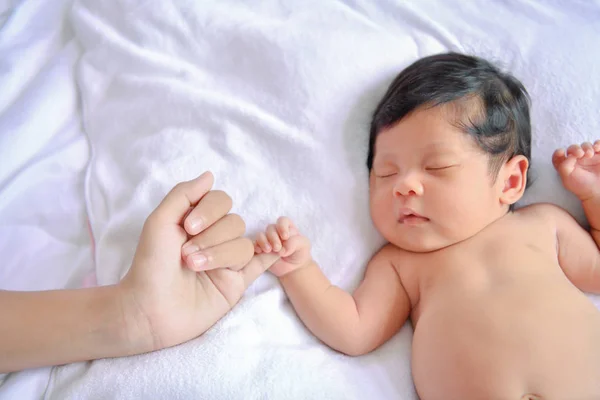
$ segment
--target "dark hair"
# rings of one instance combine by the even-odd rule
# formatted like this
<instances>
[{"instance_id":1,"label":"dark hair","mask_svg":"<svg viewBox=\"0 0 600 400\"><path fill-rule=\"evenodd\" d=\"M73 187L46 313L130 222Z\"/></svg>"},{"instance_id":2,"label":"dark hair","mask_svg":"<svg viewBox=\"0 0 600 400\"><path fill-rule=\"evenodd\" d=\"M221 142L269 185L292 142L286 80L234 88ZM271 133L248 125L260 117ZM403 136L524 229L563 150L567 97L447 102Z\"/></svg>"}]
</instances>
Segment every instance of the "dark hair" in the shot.
<instances>
[{"instance_id":1,"label":"dark hair","mask_svg":"<svg viewBox=\"0 0 600 400\"><path fill-rule=\"evenodd\" d=\"M501 164L516 155L524 155L530 162L531 154L531 128L529 108L530 100L526 89L515 77L501 71L491 63L481 58L455 53L446 53L426 57L418 60L402 71L393 81L374 112L371 123L367 167L372 170L376 137L382 130L390 127L418 108L424 106L433 107L449 103L465 103L468 117L458 123L459 127L473 138L481 149L490 155L490 171L495 179Z\"/></svg>"}]
</instances>

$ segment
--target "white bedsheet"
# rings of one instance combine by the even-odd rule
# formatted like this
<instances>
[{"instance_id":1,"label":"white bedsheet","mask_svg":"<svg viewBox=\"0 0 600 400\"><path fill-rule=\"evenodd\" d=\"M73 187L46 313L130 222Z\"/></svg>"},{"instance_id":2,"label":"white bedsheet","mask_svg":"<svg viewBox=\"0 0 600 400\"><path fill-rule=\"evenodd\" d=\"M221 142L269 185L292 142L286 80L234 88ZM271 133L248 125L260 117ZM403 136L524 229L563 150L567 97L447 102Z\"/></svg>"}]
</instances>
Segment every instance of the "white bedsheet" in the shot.
<instances>
[{"instance_id":1,"label":"white bedsheet","mask_svg":"<svg viewBox=\"0 0 600 400\"><path fill-rule=\"evenodd\" d=\"M85 169L89 156L87 140L82 133L77 90L74 78L74 67L79 57L80 49L66 20L72 2L60 0L51 2L0 2L0 261L0 289L25 290L41 290L80 286L84 276L93 270L83 191ZM50 375L50 368L41 368L0 377L0 399L39 399L46 389Z\"/></svg>"},{"instance_id":2,"label":"white bedsheet","mask_svg":"<svg viewBox=\"0 0 600 400\"><path fill-rule=\"evenodd\" d=\"M83 0L75 3L70 20L83 54L75 68L83 107L83 123L93 151L85 188L87 208L96 243L96 273L100 284L114 283L126 272L145 216L172 185L210 168L216 175L217 186L233 195L235 211L245 216L251 235L282 214L290 215L313 242L314 255L333 282L349 290L355 287L371 254L384 242L370 223L367 207L366 143L370 113L396 73L418 57L451 49L479 54L500 62L522 80L532 95L534 128L533 173L538 178L522 203L549 201L562 205L583 221L580 206L560 186L549 161L554 147L596 138L600 123L596 108L600 101L599 38L600 2L469 2L317 1L297 2L267 1L251 6L235 1L203 2L165 2L119 1L111 3ZM45 397L49 399L112 398L243 398L247 399L312 398L416 398L410 377L410 341L413 333L408 325L388 343L365 357L351 358L335 353L314 339L298 320L275 279L265 274L252 286L240 304L204 336L183 345L148 355L74 364L55 369ZM45 241L43 262L58 272L44 279L48 287L79 284L91 262L80 189L87 152L80 130L71 72L80 50L63 31L53 61L37 59L39 69L62 64L61 78L27 80L32 99L0 96L0 153L12 146L6 175L2 161L0 223L14 235L17 214L30 227L0 252L14 262L7 271L14 288L38 288L35 278L41 276L37 251L40 241L30 231L64 232L59 243ZM59 124L59 115L50 113L43 125L36 125L32 112L52 108L61 97L73 125ZM21 398L32 397L42 383L23 373L10 376ZM23 145L22 137L40 135L63 153ZM65 203L43 201L50 195L58 199L57 183L68 186ZM14 69L2 76L0 83L23 79ZM54 164L23 168L50 154ZM50 12L32 1L21 6L34 12ZM28 31L17 29L10 55ZM16 264L26 264L27 274L15 273ZM59 137L72 138L71 146L60 146ZM0 387L0 398L9 382Z\"/></svg>"}]
</instances>

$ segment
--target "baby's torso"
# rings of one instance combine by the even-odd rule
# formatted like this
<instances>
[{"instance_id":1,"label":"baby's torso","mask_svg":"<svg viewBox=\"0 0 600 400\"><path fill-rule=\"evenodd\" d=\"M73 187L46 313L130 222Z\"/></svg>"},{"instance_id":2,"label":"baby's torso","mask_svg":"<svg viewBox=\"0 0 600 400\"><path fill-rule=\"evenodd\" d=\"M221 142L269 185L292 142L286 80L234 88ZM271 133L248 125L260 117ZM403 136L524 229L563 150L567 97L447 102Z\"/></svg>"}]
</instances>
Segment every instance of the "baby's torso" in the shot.
<instances>
[{"instance_id":1,"label":"baby's torso","mask_svg":"<svg viewBox=\"0 0 600 400\"><path fill-rule=\"evenodd\" d=\"M398 269L413 304L412 317L414 329L412 367L415 384L422 400L443 399L519 399L530 393L545 399L600 400L600 312L566 277L558 264L555 235L543 221L511 214L467 241L433 253L408 255L399 251Z\"/></svg>"}]
</instances>

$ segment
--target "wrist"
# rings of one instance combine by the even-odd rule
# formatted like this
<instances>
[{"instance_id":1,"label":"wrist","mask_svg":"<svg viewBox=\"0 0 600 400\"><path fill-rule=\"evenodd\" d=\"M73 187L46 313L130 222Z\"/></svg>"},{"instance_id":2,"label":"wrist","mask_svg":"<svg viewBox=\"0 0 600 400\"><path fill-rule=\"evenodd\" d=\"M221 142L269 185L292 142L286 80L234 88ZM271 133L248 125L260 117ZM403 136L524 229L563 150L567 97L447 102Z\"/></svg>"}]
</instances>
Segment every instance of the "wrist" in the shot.
<instances>
[{"instance_id":1,"label":"wrist","mask_svg":"<svg viewBox=\"0 0 600 400\"><path fill-rule=\"evenodd\" d=\"M306 269L312 265L316 265L316 264L312 258L311 259L305 262L306 263L298 264L297 266L277 275L277 278L281 280L285 278L288 278L294 275L298 272Z\"/></svg>"},{"instance_id":2,"label":"wrist","mask_svg":"<svg viewBox=\"0 0 600 400\"><path fill-rule=\"evenodd\" d=\"M114 305L116 309L114 313L115 323L107 325L113 327L109 329L108 335L115 341L119 348L121 355L131 355L144 353L157 350L159 346L155 342L153 332L150 322L145 312L140 306L138 301L132 290L122 281L114 286L114 292L115 300Z\"/></svg>"},{"instance_id":3,"label":"wrist","mask_svg":"<svg viewBox=\"0 0 600 400\"><path fill-rule=\"evenodd\" d=\"M581 199L581 203L585 213L588 222L592 230L600 230L600 196L591 196L585 199Z\"/></svg>"},{"instance_id":4,"label":"wrist","mask_svg":"<svg viewBox=\"0 0 600 400\"><path fill-rule=\"evenodd\" d=\"M88 309L93 319L88 322L95 346L98 352L93 358L106 358L124 356L135 354L135 344L132 340L128 320L129 320L127 308L124 300L121 288L117 285L110 285L101 287L93 288L93 294L90 300Z\"/></svg>"}]
</instances>

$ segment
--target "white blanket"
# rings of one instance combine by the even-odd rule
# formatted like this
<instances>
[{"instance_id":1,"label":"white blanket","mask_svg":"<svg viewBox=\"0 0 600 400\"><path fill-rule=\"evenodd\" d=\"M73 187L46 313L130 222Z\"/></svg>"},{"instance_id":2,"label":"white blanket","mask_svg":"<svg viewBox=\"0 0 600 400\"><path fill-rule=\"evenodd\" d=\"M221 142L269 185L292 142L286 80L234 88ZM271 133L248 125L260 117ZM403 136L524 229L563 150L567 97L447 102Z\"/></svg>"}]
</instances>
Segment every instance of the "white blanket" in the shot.
<instances>
[{"instance_id":1,"label":"white blanket","mask_svg":"<svg viewBox=\"0 0 600 400\"><path fill-rule=\"evenodd\" d=\"M0 1L0 289L23 290L40 290L80 286L85 275L90 273L93 265L83 192L85 169L89 156L88 145L80 124L77 90L74 78L74 70L80 51L67 20L71 5L69 0L56 0L51 2L29 1ZM0 399L39 399L47 388L51 368L40 368L0 376Z\"/></svg>"},{"instance_id":2,"label":"white blanket","mask_svg":"<svg viewBox=\"0 0 600 400\"><path fill-rule=\"evenodd\" d=\"M72 74L78 55L77 45L70 39L44 66L20 94L18 98L0 119L0 290L43 290L80 287L86 275L93 273L93 264L83 192L84 176L89 153L87 141L82 133L77 113L76 90ZM29 389L21 390L23 379L30 387L32 382L43 391L47 385L50 369L44 368L38 370L12 374L5 379L0 375L0 399L28 398ZM18 63L27 64L27 57L22 57ZM32 392L39 396L39 389ZM0 96L0 101L7 97Z\"/></svg>"},{"instance_id":3,"label":"white blanket","mask_svg":"<svg viewBox=\"0 0 600 400\"><path fill-rule=\"evenodd\" d=\"M85 52L77 68L83 107L84 125L93 153L86 182L87 207L96 243L96 271L99 284L115 283L127 271L144 218L173 184L210 168L216 175L217 186L232 194L236 211L245 217L251 235L282 214L290 216L313 242L313 255L333 282L351 291L359 282L368 259L383 242L369 220L367 205L366 143L370 114L392 79L404 67L419 57L452 49L475 53L502 63L524 82L533 97L534 148L533 171L537 179L523 203L543 200L561 204L583 220L579 204L561 188L549 161L554 147L596 138L600 129L597 107L600 101L599 4L511 2L463 2L321 1L288 2L272 0L251 5L233 1L205 2L186 1L174 2L120 1L111 4L90 0L81 0L72 9L73 28ZM410 325L377 351L360 358L345 357L324 346L304 329L274 278L266 274L252 286L240 304L204 336L183 345L148 355L75 364L56 369L46 397L50 399L113 398L299 399L416 398L410 377Z\"/></svg>"}]
</instances>

